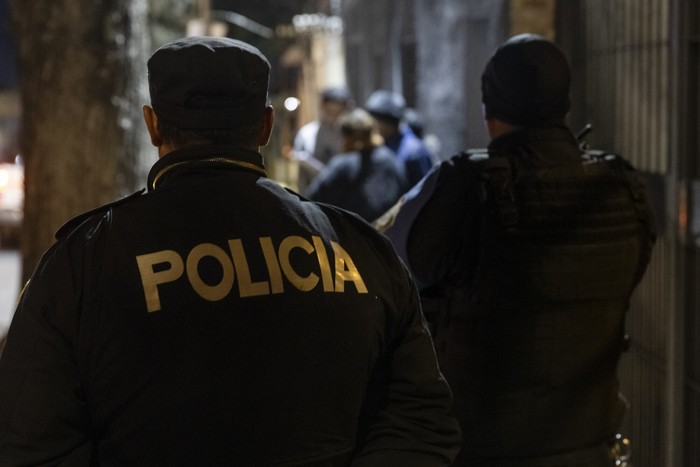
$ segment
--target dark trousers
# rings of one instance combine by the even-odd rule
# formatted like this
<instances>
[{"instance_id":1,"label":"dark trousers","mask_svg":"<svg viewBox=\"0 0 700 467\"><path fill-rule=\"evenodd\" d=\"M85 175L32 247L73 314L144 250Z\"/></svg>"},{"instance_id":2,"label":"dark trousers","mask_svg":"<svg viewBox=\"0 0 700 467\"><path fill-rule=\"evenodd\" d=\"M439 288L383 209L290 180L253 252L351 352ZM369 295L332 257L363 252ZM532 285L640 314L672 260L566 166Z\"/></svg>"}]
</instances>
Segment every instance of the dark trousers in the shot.
<instances>
[{"instance_id":1,"label":"dark trousers","mask_svg":"<svg viewBox=\"0 0 700 467\"><path fill-rule=\"evenodd\" d=\"M607 442L596 446L566 453L542 457L514 458L469 458L459 455L452 465L452 467L614 467L614 461L612 457L610 445Z\"/></svg>"}]
</instances>

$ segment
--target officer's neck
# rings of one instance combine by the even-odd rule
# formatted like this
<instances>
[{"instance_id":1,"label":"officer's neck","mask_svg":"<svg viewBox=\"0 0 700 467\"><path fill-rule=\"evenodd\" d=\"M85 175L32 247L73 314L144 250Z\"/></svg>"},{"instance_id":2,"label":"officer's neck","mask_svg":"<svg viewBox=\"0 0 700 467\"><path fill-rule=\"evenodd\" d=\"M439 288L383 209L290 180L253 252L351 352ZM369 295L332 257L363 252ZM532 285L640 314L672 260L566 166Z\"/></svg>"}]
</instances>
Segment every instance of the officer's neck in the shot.
<instances>
[{"instance_id":1,"label":"officer's neck","mask_svg":"<svg viewBox=\"0 0 700 467\"><path fill-rule=\"evenodd\" d=\"M492 117L488 117L485 119L487 130L489 135L492 140L504 135L518 130L522 128L522 126L517 125Z\"/></svg>"},{"instance_id":2,"label":"officer's neck","mask_svg":"<svg viewBox=\"0 0 700 467\"><path fill-rule=\"evenodd\" d=\"M199 142L195 143L178 146L172 144L164 143L158 146L158 151L159 159L172 152L179 149L184 149L184 148L197 146L205 144L212 144L207 142ZM241 148L246 149L253 151L258 152L260 151L260 147L255 145L250 145L248 146L242 145Z\"/></svg>"}]
</instances>

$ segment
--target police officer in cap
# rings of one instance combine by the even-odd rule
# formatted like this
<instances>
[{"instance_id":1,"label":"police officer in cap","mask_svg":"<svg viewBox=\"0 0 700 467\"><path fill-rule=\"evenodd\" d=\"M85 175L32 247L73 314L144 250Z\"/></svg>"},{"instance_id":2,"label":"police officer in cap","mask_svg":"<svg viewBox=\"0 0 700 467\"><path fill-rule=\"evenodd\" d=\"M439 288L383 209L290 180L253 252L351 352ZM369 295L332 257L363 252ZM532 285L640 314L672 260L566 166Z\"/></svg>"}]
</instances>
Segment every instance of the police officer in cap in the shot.
<instances>
[{"instance_id":1,"label":"police officer in cap","mask_svg":"<svg viewBox=\"0 0 700 467\"><path fill-rule=\"evenodd\" d=\"M60 230L20 299L0 363L0 465L131 466L444 466L455 457L460 442L458 424L451 414L451 394L437 367L431 340L423 321L417 291L388 241L357 217L339 209L306 201L269 180L258 148L267 143L273 124L273 110L267 103L270 63L255 47L233 39L200 37L177 40L158 49L148 61L151 106L144 106L145 123L160 157L148 175L148 190L73 219Z\"/></svg>"},{"instance_id":2,"label":"police officer in cap","mask_svg":"<svg viewBox=\"0 0 700 467\"><path fill-rule=\"evenodd\" d=\"M469 151L442 163L376 224L382 227L406 261L423 292L427 313L431 312L439 364L452 388L465 442L455 466L613 466L610 447L626 408L618 394L617 363L625 347L625 316L631 295L647 267L655 237L651 211L642 181L629 164L614 154L582 151L564 120L569 108L570 70L565 56L554 44L537 35L525 34L510 38L491 56L481 79L486 126L492 139L486 151Z\"/></svg>"}]
</instances>

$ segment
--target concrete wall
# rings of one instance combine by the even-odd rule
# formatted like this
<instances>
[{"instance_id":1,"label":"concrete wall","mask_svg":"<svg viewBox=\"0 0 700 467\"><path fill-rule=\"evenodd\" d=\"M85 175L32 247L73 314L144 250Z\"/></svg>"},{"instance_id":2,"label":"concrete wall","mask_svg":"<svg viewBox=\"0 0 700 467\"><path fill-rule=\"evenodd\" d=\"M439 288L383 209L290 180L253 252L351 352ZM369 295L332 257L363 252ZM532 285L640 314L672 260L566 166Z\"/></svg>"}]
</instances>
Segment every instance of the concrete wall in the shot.
<instances>
[{"instance_id":1,"label":"concrete wall","mask_svg":"<svg viewBox=\"0 0 700 467\"><path fill-rule=\"evenodd\" d=\"M416 21L418 34L418 105L432 124L432 130L442 143L444 157L470 147L483 147L489 142L483 123L481 107L480 77L488 58L508 34L507 24L507 2L503 0L488 0L461 2L446 0L417 0L417 10Z\"/></svg>"}]
</instances>

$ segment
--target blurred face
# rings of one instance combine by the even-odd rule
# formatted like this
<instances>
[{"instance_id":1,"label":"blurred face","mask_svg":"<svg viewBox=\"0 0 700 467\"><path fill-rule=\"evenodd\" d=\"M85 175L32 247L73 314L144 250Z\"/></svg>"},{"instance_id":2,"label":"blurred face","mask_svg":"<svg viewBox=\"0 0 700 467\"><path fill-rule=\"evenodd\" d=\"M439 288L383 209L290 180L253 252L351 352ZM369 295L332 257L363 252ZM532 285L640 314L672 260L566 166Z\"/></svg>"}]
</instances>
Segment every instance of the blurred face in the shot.
<instances>
[{"instance_id":1,"label":"blurred face","mask_svg":"<svg viewBox=\"0 0 700 467\"><path fill-rule=\"evenodd\" d=\"M357 133L343 133L341 144L343 152L348 152L361 151L365 149L373 147L371 132L359 132Z\"/></svg>"},{"instance_id":2,"label":"blurred face","mask_svg":"<svg viewBox=\"0 0 700 467\"><path fill-rule=\"evenodd\" d=\"M398 133L398 124L394 121L379 119L375 119L375 127L377 131L384 139L388 139L394 136Z\"/></svg>"},{"instance_id":3,"label":"blurred face","mask_svg":"<svg viewBox=\"0 0 700 467\"><path fill-rule=\"evenodd\" d=\"M337 120L343 113L346 109L346 104L342 102L333 101L329 101L322 104L322 111L324 119L334 124Z\"/></svg>"}]
</instances>

